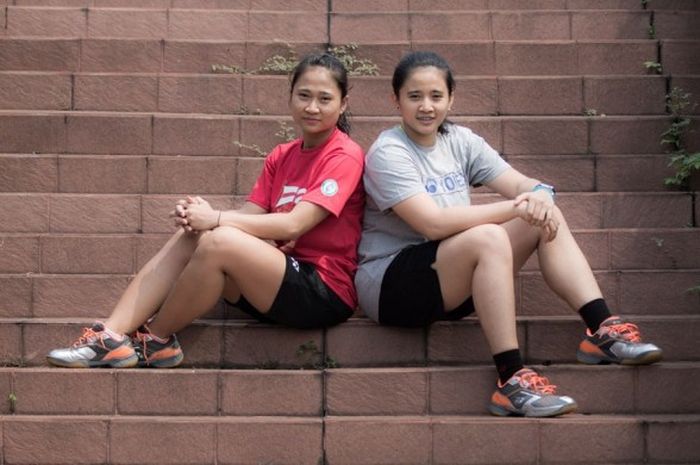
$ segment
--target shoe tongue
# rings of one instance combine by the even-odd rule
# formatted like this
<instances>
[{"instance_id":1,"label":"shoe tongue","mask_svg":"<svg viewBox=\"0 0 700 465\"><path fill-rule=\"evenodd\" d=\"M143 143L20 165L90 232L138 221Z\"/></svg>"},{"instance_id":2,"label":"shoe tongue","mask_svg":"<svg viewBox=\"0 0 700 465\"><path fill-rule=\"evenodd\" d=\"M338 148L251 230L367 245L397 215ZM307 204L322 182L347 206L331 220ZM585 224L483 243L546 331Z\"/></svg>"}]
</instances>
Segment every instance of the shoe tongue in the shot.
<instances>
[{"instance_id":1,"label":"shoe tongue","mask_svg":"<svg viewBox=\"0 0 700 465\"><path fill-rule=\"evenodd\" d=\"M93 324L91 328L94 332L99 332L104 331L105 328L103 324L99 322L97 322Z\"/></svg>"},{"instance_id":2,"label":"shoe tongue","mask_svg":"<svg viewBox=\"0 0 700 465\"><path fill-rule=\"evenodd\" d=\"M623 323L623 321L620 317L612 316L605 320L601 326L605 326L621 324Z\"/></svg>"}]
</instances>

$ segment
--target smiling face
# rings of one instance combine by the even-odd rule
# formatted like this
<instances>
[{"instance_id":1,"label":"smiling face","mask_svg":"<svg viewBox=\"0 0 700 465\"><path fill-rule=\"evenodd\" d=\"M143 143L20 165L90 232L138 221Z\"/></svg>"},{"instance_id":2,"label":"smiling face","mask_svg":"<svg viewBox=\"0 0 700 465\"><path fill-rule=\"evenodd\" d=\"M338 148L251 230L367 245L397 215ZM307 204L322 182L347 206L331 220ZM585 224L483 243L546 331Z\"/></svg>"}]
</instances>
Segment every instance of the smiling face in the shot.
<instances>
[{"instance_id":1,"label":"smiling face","mask_svg":"<svg viewBox=\"0 0 700 465\"><path fill-rule=\"evenodd\" d=\"M292 116L295 122L301 129L305 148L312 148L324 142L334 129L340 116L345 110L347 106L347 97L343 98L339 86L330 70L322 66L312 66L305 70L298 78L292 89L289 105Z\"/></svg>"},{"instance_id":2,"label":"smiling face","mask_svg":"<svg viewBox=\"0 0 700 465\"><path fill-rule=\"evenodd\" d=\"M423 66L414 68L399 90L398 96L394 95L394 99L400 111L404 130L413 141L422 146L431 146L435 144L439 128L445 119L453 101L453 96L449 92L444 71L432 66Z\"/></svg>"}]
</instances>

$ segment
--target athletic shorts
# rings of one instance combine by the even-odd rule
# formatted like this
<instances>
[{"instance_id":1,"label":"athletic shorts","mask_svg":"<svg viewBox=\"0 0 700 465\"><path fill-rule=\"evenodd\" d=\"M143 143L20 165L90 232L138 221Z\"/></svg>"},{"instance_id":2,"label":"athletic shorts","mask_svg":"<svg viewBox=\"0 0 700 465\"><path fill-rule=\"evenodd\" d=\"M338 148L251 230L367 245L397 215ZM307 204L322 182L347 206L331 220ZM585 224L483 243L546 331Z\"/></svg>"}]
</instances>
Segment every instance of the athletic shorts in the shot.
<instances>
[{"instance_id":1,"label":"athletic shorts","mask_svg":"<svg viewBox=\"0 0 700 465\"><path fill-rule=\"evenodd\" d=\"M230 303L263 323L282 324L290 327L303 329L328 327L341 323L353 315L353 310L324 283L317 272L314 265L299 261L287 255L286 260L286 268L282 283L270 309L267 313L260 312L242 296L237 303Z\"/></svg>"},{"instance_id":2,"label":"athletic shorts","mask_svg":"<svg viewBox=\"0 0 700 465\"><path fill-rule=\"evenodd\" d=\"M472 298L468 298L457 308L447 313L444 309L444 304L437 273L431 266L435 261L438 247L441 241L431 241L425 243L405 248L395 257L388 267L384 275L380 290L378 318L381 324L386 325L408 327L421 327L426 326L436 321L453 320L459 320L475 311Z\"/></svg>"}]
</instances>

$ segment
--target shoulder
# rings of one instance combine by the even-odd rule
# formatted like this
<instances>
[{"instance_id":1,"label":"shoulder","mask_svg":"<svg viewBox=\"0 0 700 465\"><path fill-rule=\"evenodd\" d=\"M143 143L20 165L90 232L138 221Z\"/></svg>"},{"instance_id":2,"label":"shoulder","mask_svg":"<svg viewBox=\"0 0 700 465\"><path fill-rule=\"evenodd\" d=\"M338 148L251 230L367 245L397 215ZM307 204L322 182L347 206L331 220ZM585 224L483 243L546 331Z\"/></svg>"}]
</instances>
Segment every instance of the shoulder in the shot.
<instances>
[{"instance_id":1,"label":"shoulder","mask_svg":"<svg viewBox=\"0 0 700 465\"><path fill-rule=\"evenodd\" d=\"M374 161L380 161L390 157L395 157L410 156L411 150L407 140L400 127L396 127L382 131L378 137L367 152L366 163L369 164Z\"/></svg>"},{"instance_id":2,"label":"shoulder","mask_svg":"<svg viewBox=\"0 0 700 465\"><path fill-rule=\"evenodd\" d=\"M339 130L338 129L324 151L328 155L338 155L350 158L362 164L364 163L364 152L360 145L356 142L347 134Z\"/></svg>"}]
</instances>

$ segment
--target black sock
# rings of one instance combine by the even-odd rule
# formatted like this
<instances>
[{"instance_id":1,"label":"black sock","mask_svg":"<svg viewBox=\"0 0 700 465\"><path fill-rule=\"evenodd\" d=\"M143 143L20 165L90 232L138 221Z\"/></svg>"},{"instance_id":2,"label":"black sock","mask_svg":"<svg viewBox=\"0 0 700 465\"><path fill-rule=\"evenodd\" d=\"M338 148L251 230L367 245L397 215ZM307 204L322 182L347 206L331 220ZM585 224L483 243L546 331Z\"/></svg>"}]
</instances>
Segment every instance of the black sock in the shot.
<instances>
[{"instance_id":1,"label":"black sock","mask_svg":"<svg viewBox=\"0 0 700 465\"><path fill-rule=\"evenodd\" d=\"M587 303L579 309L579 313L587 326L591 332L597 331L601 323L611 316L610 311L604 299L600 298Z\"/></svg>"},{"instance_id":2,"label":"black sock","mask_svg":"<svg viewBox=\"0 0 700 465\"><path fill-rule=\"evenodd\" d=\"M496 354L493 357L499 376L499 380L503 383L509 379L518 371L524 367L519 349L514 349Z\"/></svg>"}]
</instances>

